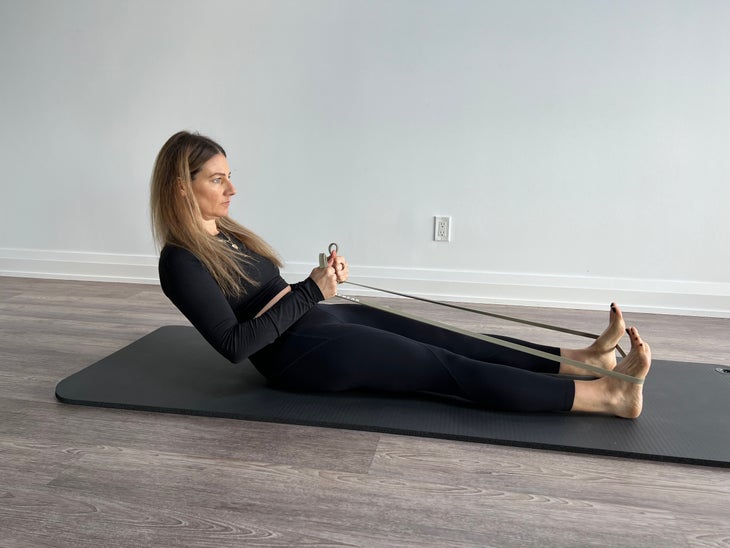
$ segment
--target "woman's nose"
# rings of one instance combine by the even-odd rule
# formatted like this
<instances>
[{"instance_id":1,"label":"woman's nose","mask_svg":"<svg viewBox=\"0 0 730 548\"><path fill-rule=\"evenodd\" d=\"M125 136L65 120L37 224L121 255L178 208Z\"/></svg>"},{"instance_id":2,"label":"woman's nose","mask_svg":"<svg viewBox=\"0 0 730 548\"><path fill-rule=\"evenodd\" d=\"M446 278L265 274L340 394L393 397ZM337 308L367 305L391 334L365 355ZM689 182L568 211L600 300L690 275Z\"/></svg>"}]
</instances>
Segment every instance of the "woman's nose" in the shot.
<instances>
[{"instance_id":1,"label":"woman's nose","mask_svg":"<svg viewBox=\"0 0 730 548\"><path fill-rule=\"evenodd\" d=\"M227 188L226 193L231 196L236 194L236 190L233 184L229 179Z\"/></svg>"}]
</instances>

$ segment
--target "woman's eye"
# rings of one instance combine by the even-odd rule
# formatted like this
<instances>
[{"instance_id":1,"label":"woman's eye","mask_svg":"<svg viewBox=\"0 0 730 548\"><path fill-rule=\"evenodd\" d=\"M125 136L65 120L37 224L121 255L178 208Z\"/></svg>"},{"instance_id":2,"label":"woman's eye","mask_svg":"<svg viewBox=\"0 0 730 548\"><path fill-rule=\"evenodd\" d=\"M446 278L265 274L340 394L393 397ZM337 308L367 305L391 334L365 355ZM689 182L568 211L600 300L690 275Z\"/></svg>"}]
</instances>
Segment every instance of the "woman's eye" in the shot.
<instances>
[{"instance_id":1,"label":"woman's eye","mask_svg":"<svg viewBox=\"0 0 730 548\"><path fill-rule=\"evenodd\" d=\"M215 178L211 181L216 184L220 184L222 180L221 178Z\"/></svg>"}]
</instances>

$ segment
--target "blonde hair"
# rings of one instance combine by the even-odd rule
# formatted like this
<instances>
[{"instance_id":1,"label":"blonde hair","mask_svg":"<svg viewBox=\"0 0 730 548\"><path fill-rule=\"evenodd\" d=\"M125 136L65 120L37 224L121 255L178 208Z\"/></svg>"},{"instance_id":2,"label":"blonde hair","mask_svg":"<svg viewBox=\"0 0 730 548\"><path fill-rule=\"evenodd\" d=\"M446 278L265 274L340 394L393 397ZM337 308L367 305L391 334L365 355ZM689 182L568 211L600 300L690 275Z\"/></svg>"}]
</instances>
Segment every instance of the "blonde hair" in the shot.
<instances>
[{"instance_id":1,"label":"blonde hair","mask_svg":"<svg viewBox=\"0 0 730 548\"><path fill-rule=\"evenodd\" d=\"M240 266L239 259L246 257L244 251L239 251L237 256L221 239L211 235L205 230L200 209L192 189L193 180L204 164L213 157L219 154L226 156L224 149L210 138L182 130L169 138L157 155L151 179L151 195L150 204L153 234L158 245L162 247L169 244L186 248L200 260L227 296L235 296L243 294L242 280L252 285L256 283ZM260 237L225 215L217 219L216 223L219 229L241 241L246 248L269 259L281 269L282 263L275 251Z\"/></svg>"}]
</instances>

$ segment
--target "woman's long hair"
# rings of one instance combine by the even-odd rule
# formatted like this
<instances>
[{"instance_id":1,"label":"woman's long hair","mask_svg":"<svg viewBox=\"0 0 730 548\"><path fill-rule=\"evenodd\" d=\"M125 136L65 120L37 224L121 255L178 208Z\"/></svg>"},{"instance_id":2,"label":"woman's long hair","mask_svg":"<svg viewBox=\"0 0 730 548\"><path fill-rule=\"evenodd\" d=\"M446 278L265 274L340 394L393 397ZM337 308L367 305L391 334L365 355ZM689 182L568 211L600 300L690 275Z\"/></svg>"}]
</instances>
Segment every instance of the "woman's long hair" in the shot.
<instances>
[{"instance_id":1,"label":"woman's long hair","mask_svg":"<svg viewBox=\"0 0 730 548\"><path fill-rule=\"evenodd\" d=\"M186 248L200 260L227 296L241 295L244 291L241 282L255 283L239 265L239 259L221 239L211 235L205 230L200 209L192 189L193 180L205 163L214 156L221 154L226 155L224 149L210 138L182 130L169 138L158 154L151 179L151 212L153 232L156 241L160 247L169 244ZM226 234L236 237L250 250L267 258L281 268L282 263L275 251L260 237L226 216L217 219L217 226Z\"/></svg>"}]
</instances>

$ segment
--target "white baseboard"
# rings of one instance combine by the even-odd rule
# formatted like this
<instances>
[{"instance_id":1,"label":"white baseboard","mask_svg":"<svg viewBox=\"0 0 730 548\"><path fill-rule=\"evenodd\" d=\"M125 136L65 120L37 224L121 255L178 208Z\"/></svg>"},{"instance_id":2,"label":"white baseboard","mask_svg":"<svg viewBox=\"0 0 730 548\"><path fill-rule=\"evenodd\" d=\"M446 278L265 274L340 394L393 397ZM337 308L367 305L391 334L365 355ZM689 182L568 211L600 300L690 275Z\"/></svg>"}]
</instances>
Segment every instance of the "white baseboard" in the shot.
<instances>
[{"instance_id":1,"label":"white baseboard","mask_svg":"<svg viewBox=\"0 0 730 548\"><path fill-rule=\"evenodd\" d=\"M131 255L84 252L35 250L23 249L0 249L0 275L7 276L113 282L158 284L159 280L157 270L157 257L152 255Z\"/></svg>"},{"instance_id":2,"label":"white baseboard","mask_svg":"<svg viewBox=\"0 0 730 548\"><path fill-rule=\"evenodd\" d=\"M529 273L509 273L368 266L351 265L351 281L435 300L581 309L603 309L612 301L620 303L625 311L730 318L730 283L682 281L633 278L605 278L581 276L560 276ZM0 249L0 275L6 276L158 284L157 257L152 255L131 255L19 249ZM309 274L313 265L302 263L288 263L282 274L290 282L301 280ZM388 296L380 292L344 285L340 289L346 295Z\"/></svg>"}]
</instances>

